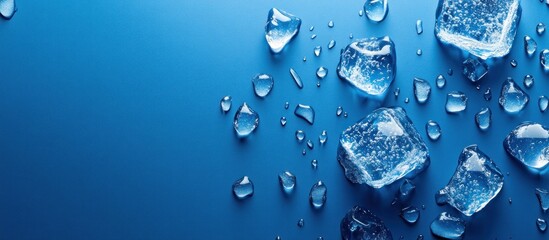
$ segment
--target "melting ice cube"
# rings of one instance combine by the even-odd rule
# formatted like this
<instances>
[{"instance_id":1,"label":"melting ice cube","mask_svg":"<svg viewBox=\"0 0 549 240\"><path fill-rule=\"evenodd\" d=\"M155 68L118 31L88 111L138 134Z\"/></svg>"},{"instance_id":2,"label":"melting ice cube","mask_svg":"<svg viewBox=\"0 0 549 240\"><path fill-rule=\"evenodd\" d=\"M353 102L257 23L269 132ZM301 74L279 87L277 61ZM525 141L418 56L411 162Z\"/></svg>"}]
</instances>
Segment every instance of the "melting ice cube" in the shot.
<instances>
[{"instance_id":1,"label":"melting ice cube","mask_svg":"<svg viewBox=\"0 0 549 240\"><path fill-rule=\"evenodd\" d=\"M267 21L265 27L265 37L270 48L273 53L278 53L282 51L289 41L293 39L298 33L301 25L301 19L293 15L282 10L276 8L272 8L269 12Z\"/></svg>"},{"instance_id":2,"label":"melting ice cube","mask_svg":"<svg viewBox=\"0 0 549 240\"><path fill-rule=\"evenodd\" d=\"M368 210L363 209L359 206L355 206L346 213L345 217L341 221L340 225L341 237L344 240L360 240L364 239L373 240L391 240L393 239L392 235L390 231L385 225L381 219L380 219Z\"/></svg>"}]
</instances>

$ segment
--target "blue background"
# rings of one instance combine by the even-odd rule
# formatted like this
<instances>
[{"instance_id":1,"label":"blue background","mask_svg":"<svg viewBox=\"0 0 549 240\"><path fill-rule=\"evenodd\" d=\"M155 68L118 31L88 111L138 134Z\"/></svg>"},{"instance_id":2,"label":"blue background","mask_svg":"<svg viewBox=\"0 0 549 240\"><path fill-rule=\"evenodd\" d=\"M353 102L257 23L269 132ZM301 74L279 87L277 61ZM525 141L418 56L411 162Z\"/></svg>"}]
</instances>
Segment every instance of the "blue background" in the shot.
<instances>
[{"instance_id":1,"label":"blue background","mask_svg":"<svg viewBox=\"0 0 549 240\"><path fill-rule=\"evenodd\" d=\"M549 46L548 33L540 37L534 33L539 20L549 24L549 8L537 0L524 0L522 18L511 54L497 62L482 82L480 92L461 75L461 61L438 44L433 33L436 1L391 1L387 18L377 25L357 15L364 1L301 0L297 1L182 1L170 0L148 1L22 1L17 2L19 9L11 21L0 21L0 239L274 239L278 234L285 239L340 239L339 224L346 211L357 204L369 209L385 221L395 238L415 239L419 233L430 239L429 224L442 211L456 212L447 206L440 207L435 204L433 194L445 185L455 170L458 155L465 146L476 144L495 161L502 171L507 173L503 190L486 208L473 217L466 230L468 239L548 239L536 229L535 218L549 215L542 213L534 193L535 186L549 188L548 176L531 173L506 155L501 144L506 134L522 121L529 120L549 125L547 114L538 111L537 100L540 95L549 95L549 78L540 70L538 51ZM337 140L341 131L381 105L404 107L427 143L431 156L431 166L414 180L417 188L411 204L425 207L417 224L408 226L398 215L400 207L390 206L398 184L378 190L348 183L336 159ZM389 35L396 44L398 63L397 77L391 88L400 87L401 95L397 100L390 94L383 103L368 101L354 95L349 87L336 77L335 68L339 59L339 49L350 43L350 32L357 38ZM280 55L274 57L270 54L263 35L267 12L272 7L279 7L304 19L301 32ZM525 74L532 74L536 80L533 89L526 89L532 100L523 112L515 116L505 114L497 103L501 84L509 75L521 84ZM248 139L241 141L235 136L232 123L235 110L245 101L261 115L260 126ZM254 96L250 79L254 74L265 72L275 77L275 88L264 100ZM450 115L444 111L445 95L454 89L468 94L469 102L466 112ZM255 196L243 201L236 200L231 193L231 183L244 175L249 175L255 185ZM328 186L328 199L324 208L316 212L308 203L309 188L320 179ZM412 77L421 77L430 81L433 88L429 103L418 105L412 94ZM298 178L296 192L286 197L278 184L277 173L290 169ZM478 131L473 115L486 105L493 110L493 124L487 132ZM316 121L312 126L293 115L293 109L297 103L311 104L316 110ZM423 125L430 119L440 122L444 134L436 143L426 139ZM303 157L300 152L306 145L297 143L293 132L301 128L317 145ZM532 36L540 45L535 57L529 59L524 53L522 39L525 34ZM221 114L218 101L225 95L233 96L233 107L229 114ZM298 89L287 72L291 66L304 78L304 89ZM330 70L317 89L315 71L321 64ZM446 88L437 89L433 81L441 73L448 77ZM327 145L319 146L317 136L324 128L329 134ZM422 18L425 31L420 35L415 34L415 21ZM349 114L348 118L336 117L335 110L340 104ZM489 86L494 94L492 101L485 101L481 94ZM323 45L322 55L314 58L313 47ZM328 50L326 45L331 38L337 41L336 48ZM281 128L279 120L282 115L288 117L288 124ZM311 159L319 160L318 170L311 169ZM305 219L305 228L295 226L299 218ZM518 67L510 68L510 59L518 60ZM422 57L414 54L419 47L424 51ZM329 20L335 21L335 28L326 27ZM292 105L288 111L283 106L287 100ZM448 68L454 69L454 76L447 75ZM309 39L313 32L319 36L313 40ZM410 97L410 103L404 104L404 97Z\"/></svg>"}]
</instances>

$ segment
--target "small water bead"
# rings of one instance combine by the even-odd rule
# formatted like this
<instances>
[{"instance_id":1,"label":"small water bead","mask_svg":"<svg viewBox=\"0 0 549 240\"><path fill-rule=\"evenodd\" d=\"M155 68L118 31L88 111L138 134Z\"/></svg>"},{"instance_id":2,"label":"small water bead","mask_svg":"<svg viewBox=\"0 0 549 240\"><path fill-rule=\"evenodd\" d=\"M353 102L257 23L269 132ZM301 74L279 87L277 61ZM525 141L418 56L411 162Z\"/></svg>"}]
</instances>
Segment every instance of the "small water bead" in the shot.
<instances>
[{"instance_id":1,"label":"small water bead","mask_svg":"<svg viewBox=\"0 0 549 240\"><path fill-rule=\"evenodd\" d=\"M316 76L320 79L324 79L322 78L326 77L327 73L328 73L328 69L322 66L318 68L316 72Z\"/></svg>"},{"instance_id":2,"label":"small water bead","mask_svg":"<svg viewBox=\"0 0 549 240\"><path fill-rule=\"evenodd\" d=\"M523 83L526 88L531 88L533 86L534 82L534 77L528 74L524 78Z\"/></svg>"},{"instance_id":3,"label":"small water bead","mask_svg":"<svg viewBox=\"0 0 549 240\"><path fill-rule=\"evenodd\" d=\"M490 127L491 123L491 116L492 114L490 108L483 107L475 116L475 122L478 128L482 130L486 130Z\"/></svg>"},{"instance_id":4,"label":"small water bead","mask_svg":"<svg viewBox=\"0 0 549 240\"><path fill-rule=\"evenodd\" d=\"M234 182L232 187L233 191L233 194L239 199L244 199L253 196L254 191L254 187L252 181L247 177L249 176L244 176Z\"/></svg>"},{"instance_id":5,"label":"small water bead","mask_svg":"<svg viewBox=\"0 0 549 240\"><path fill-rule=\"evenodd\" d=\"M512 204L512 198L510 196L508 199L509 204Z\"/></svg>"},{"instance_id":6,"label":"small water bead","mask_svg":"<svg viewBox=\"0 0 549 240\"><path fill-rule=\"evenodd\" d=\"M465 94L459 91L453 91L448 94L447 93L447 98L445 108L448 113L455 113L463 111L466 109L468 97Z\"/></svg>"},{"instance_id":7,"label":"small water bead","mask_svg":"<svg viewBox=\"0 0 549 240\"><path fill-rule=\"evenodd\" d=\"M327 197L327 188L323 182L319 181L313 185L310 191L309 198L309 200L313 207L318 209L319 208L323 207L326 201Z\"/></svg>"},{"instance_id":8,"label":"small water bead","mask_svg":"<svg viewBox=\"0 0 549 240\"><path fill-rule=\"evenodd\" d=\"M318 161L315 159L314 158L311 162L311 165L313 169L316 169L318 165Z\"/></svg>"},{"instance_id":9,"label":"small water bead","mask_svg":"<svg viewBox=\"0 0 549 240\"><path fill-rule=\"evenodd\" d=\"M544 71L549 71L549 49L545 49L540 52L540 63Z\"/></svg>"},{"instance_id":10,"label":"small water bead","mask_svg":"<svg viewBox=\"0 0 549 240\"><path fill-rule=\"evenodd\" d=\"M314 110L311 106L302 104L298 104L295 109L294 112L295 115L303 119L313 126L314 123L315 116L315 112Z\"/></svg>"},{"instance_id":11,"label":"small water bead","mask_svg":"<svg viewBox=\"0 0 549 240\"><path fill-rule=\"evenodd\" d=\"M302 89L303 88L303 84L301 79L299 75L297 73L293 68L290 68L289 71L292 78L298 87L298 88Z\"/></svg>"},{"instance_id":12,"label":"small water bead","mask_svg":"<svg viewBox=\"0 0 549 240\"><path fill-rule=\"evenodd\" d=\"M305 139L306 135L304 131L302 130L296 130L295 135L295 136L298 141L298 142L302 142Z\"/></svg>"},{"instance_id":13,"label":"small water bead","mask_svg":"<svg viewBox=\"0 0 549 240\"><path fill-rule=\"evenodd\" d=\"M395 98L399 98L398 97L400 93L400 88L395 88L394 90L394 94Z\"/></svg>"},{"instance_id":14,"label":"small water bead","mask_svg":"<svg viewBox=\"0 0 549 240\"><path fill-rule=\"evenodd\" d=\"M329 48L327 49L331 49L336 45L336 41L334 40L330 40L327 47Z\"/></svg>"},{"instance_id":15,"label":"small water bead","mask_svg":"<svg viewBox=\"0 0 549 240\"><path fill-rule=\"evenodd\" d=\"M230 111L232 104L232 97L230 96L226 96L222 98L220 102L220 106L223 113L228 113L226 112Z\"/></svg>"},{"instance_id":16,"label":"small water bead","mask_svg":"<svg viewBox=\"0 0 549 240\"><path fill-rule=\"evenodd\" d=\"M307 59L304 55L303 60L303 62L306 62Z\"/></svg>"},{"instance_id":17,"label":"small water bead","mask_svg":"<svg viewBox=\"0 0 549 240\"><path fill-rule=\"evenodd\" d=\"M359 10L359 11L358 13L361 18L363 15L363 10Z\"/></svg>"},{"instance_id":18,"label":"small water bead","mask_svg":"<svg viewBox=\"0 0 549 240\"><path fill-rule=\"evenodd\" d=\"M244 102L240 108L236 112L234 117L233 124L234 129L239 137L246 137L252 133L259 125L259 115L251 108Z\"/></svg>"},{"instance_id":19,"label":"small water bead","mask_svg":"<svg viewBox=\"0 0 549 240\"><path fill-rule=\"evenodd\" d=\"M425 126L428 138L434 141L438 140L440 138L441 134L441 130L440 125L436 122L432 120L429 120Z\"/></svg>"},{"instance_id":20,"label":"small water bead","mask_svg":"<svg viewBox=\"0 0 549 240\"><path fill-rule=\"evenodd\" d=\"M285 102L284 107L286 109L290 108L289 107L289 102Z\"/></svg>"},{"instance_id":21,"label":"small water bead","mask_svg":"<svg viewBox=\"0 0 549 240\"><path fill-rule=\"evenodd\" d=\"M17 10L15 0L0 0L0 14L3 18L7 20L11 19Z\"/></svg>"},{"instance_id":22,"label":"small water bead","mask_svg":"<svg viewBox=\"0 0 549 240\"><path fill-rule=\"evenodd\" d=\"M416 32L419 36L422 32L423 34L423 31L422 20L417 20L416 23Z\"/></svg>"},{"instance_id":23,"label":"small water bead","mask_svg":"<svg viewBox=\"0 0 549 240\"><path fill-rule=\"evenodd\" d=\"M549 100L545 95L544 97L543 95L539 97L538 103L539 109L541 112L545 112L547 109L549 104Z\"/></svg>"},{"instance_id":24,"label":"small water bead","mask_svg":"<svg viewBox=\"0 0 549 240\"><path fill-rule=\"evenodd\" d=\"M419 236L418 234L417 240L424 240L424 237L421 233Z\"/></svg>"},{"instance_id":25,"label":"small water bead","mask_svg":"<svg viewBox=\"0 0 549 240\"><path fill-rule=\"evenodd\" d=\"M287 122L287 121L286 117L281 117L280 120L280 124L283 126L285 126Z\"/></svg>"},{"instance_id":26,"label":"small water bead","mask_svg":"<svg viewBox=\"0 0 549 240\"><path fill-rule=\"evenodd\" d=\"M302 149L302 155L305 156L306 154L306 149Z\"/></svg>"},{"instance_id":27,"label":"small water bead","mask_svg":"<svg viewBox=\"0 0 549 240\"><path fill-rule=\"evenodd\" d=\"M517 67L518 64L516 60L515 61L514 59L510 61L510 65L514 68Z\"/></svg>"},{"instance_id":28,"label":"small water bead","mask_svg":"<svg viewBox=\"0 0 549 240\"><path fill-rule=\"evenodd\" d=\"M314 30L314 26L310 26L309 31L313 31Z\"/></svg>"},{"instance_id":29,"label":"small water bead","mask_svg":"<svg viewBox=\"0 0 549 240\"><path fill-rule=\"evenodd\" d=\"M328 23L328 27L331 28L335 27L334 26L334 22L333 21L329 21Z\"/></svg>"},{"instance_id":30,"label":"small water bead","mask_svg":"<svg viewBox=\"0 0 549 240\"><path fill-rule=\"evenodd\" d=\"M311 37L311 39L314 39L318 36L316 34L312 34Z\"/></svg>"},{"instance_id":31,"label":"small water bead","mask_svg":"<svg viewBox=\"0 0 549 240\"><path fill-rule=\"evenodd\" d=\"M320 81L317 81L316 86L318 87L322 86L321 85Z\"/></svg>"},{"instance_id":32,"label":"small water bead","mask_svg":"<svg viewBox=\"0 0 549 240\"><path fill-rule=\"evenodd\" d=\"M353 34L351 32L349 35L349 39L353 39Z\"/></svg>"},{"instance_id":33,"label":"small water bead","mask_svg":"<svg viewBox=\"0 0 549 240\"><path fill-rule=\"evenodd\" d=\"M431 90L431 86L430 85L426 80L419 78L414 78L413 83L413 87L414 93L416 100L420 103L425 103L429 98Z\"/></svg>"},{"instance_id":34,"label":"small water bead","mask_svg":"<svg viewBox=\"0 0 549 240\"><path fill-rule=\"evenodd\" d=\"M304 227L305 221L304 223L304 219L299 219L297 223L297 226L301 228Z\"/></svg>"},{"instance_id":35,"label":"small water bead","mask_svg":"<svg viewBox=\"0 0 549 240\"><path fill-rule=\"evenodd\" d=\"M319 57L321 53L322 49L322 47L320 46L316 46L314 49L314 55L317 57Z\"/></svg>"},{"instance_id":36,"label":"small water bead","mask_svg":"<svg viewBox=\"0 0 549 240\"><path fill-rule=\"evenodd\" d=\"M543 35L543 32L544 34L546 28L544 23L540 23L542 22L538 23L536 27L536 31L538 35Z\"/></svg>"},{"instance_id":37,"label":"small water bead","mask_svg":"<svg viewBox=\"0 0 549 240\"><path fill-rule=\"evenodd\" d=\"M387 0L366 0L363 9L368 19L375 22L380 22L384 20L387 14L388 10L388 5Z\"/></svg>"},{"instance_id":38,"label":"small water bead","mask_svg":"<svg viewBox=\"0 0 549 240\"><path fill-rule=\"evenodd\" d=\"M346 119L348 117L348 113L346 112L345 111L343 115Z\"/></svg>"},{"instance_id":39,"label":"small water bead","mask_svg":"<svg viewBox=\"0 0 549 240\"><path fill-rule=\"evenodd\" d=\"M324 144L326 143L328 138L327 131L325 130L323 130L319 136L319 140L320 144Z\"/></svg>"},{"instance_id":40,"label":"small water bead","mask_svg":"<svg viewBox=\"0 0 549 240\"><path fill-rule=\"evenodd\" d=\"M336 110L336 116L341 116L343 112L343 108L340 106L338 106Z\"/></svg>"},{"instance_id":41,"label":"small water bead","mask_svg":"<svg viewBox=\"0 0 549 240\"><path fill-rule=\"evenodd\" d=\"M416 55L421 56L422 54L422 50L421 49L417 49L416 54Z\"/></svg>"},{"instance_id":42,"label":"small water bead","mask_svg":"<svg viewBox=\"0 0 549 240\"><path fill-rule=\"evenodd\" d=\"M536 224L538 228L541 232L545 232L547 228L547 224L545 219L541 218L537 218L536 223Z\"/></svg>"},{"instance_id":43,"label":"small water bead","mask_svg":"<svg viewBox=\"0 0 549 240\"><path fill-rule=\"evenodd\" d=\"M256 74L252 79L252 83L254 90L255 95L262 98L266 97L270 92L272 89L274 85L274 81L273 77L267 74Z\"/></svg>"},{"instance_id":44,"label":"small water bead","mask_svg":"<svg viewBox=\"0 0 549 240\"><path fill-rule=\"evenodd\" d=\"M405 103L409 103L409 98L407 96L404 100Z\"/></svg>"},{"instance_id":45,"label":"small water bead","mask_svg":"<svg viewBox=\"0 0 549 240\"><path fill-rule=\"evenodd\" d=\"M402 209L401 212L400 217L401 215L402 219L411 224L416 223L420 216L420 212L418 208L413 206L409 206Z\"/></svg>"},{"instance_id":46,"label":"small water bead","mask_svg":"<svg viewBox=\"0 0 549 240\"><path fill-rule=\"evenodd\" d=\"M314 144L312 140L308 139L307 142L307 146L310 147L308 148L312 150L314 148Z\"/></svg>"},{"instance_id":47,"label":"small water bead","mask_svg":"<svg viewBox=\"0 0 549 240\"><path fill-rule=\"evenodd\" d=\"M491 88L487 88L483 95L483 96L486 101L490 101L492 98Z\"/></svg>"},{"instance_id":48,"label":"small water bead","mask_svg":"<svg viewBox=\"0 0 549 240\"><path fill-rule=\"evenodd\" d=\"M537 49L537 42L529 36L527 34L524 38L524 47L525 51L528 56L533 56Z\"/></svg>"},{"instance_id":49,"label":"small water bead","mask_svg":"<svg viewBox=\"0 0 549 240\"><path fill-rule=\"evenodd\" d=\"M446 83L446 78L441 74L439 74L436 79L436 86L440 89L444 87Z\"/></svg>"},{"instance_id":50,"label":"small water bead","mask_svg":"<svg viewBox=\"0 0 549 240\"><path fill-rule=\"evenodd\" d=\"M279 236L277 236L276 235L275 240L281 240L283 239Z\"/></svg>"},{"instance_id":51,"label":"small water bead","mask_svg":"<svg viewBox=\"0 0 549 240\"><path fill-rule=\"evenodd\" d=\"M291 173L292 172L286 171L281 173L278 176L279 182L282 188L285 193L291 193L294 189L296 185L296 176Z\"/></svg>"},{"instance_id":52,"label":"small water bead","mask_svg":"<svg viewBox=\"0 0 549 240\"><path fill-rule=\"evenodd\" d=\"M447 74L450 76L454 75L453 74L453 69L449 68L451 69L448 69Z\"/></svg>"}]
</instances>

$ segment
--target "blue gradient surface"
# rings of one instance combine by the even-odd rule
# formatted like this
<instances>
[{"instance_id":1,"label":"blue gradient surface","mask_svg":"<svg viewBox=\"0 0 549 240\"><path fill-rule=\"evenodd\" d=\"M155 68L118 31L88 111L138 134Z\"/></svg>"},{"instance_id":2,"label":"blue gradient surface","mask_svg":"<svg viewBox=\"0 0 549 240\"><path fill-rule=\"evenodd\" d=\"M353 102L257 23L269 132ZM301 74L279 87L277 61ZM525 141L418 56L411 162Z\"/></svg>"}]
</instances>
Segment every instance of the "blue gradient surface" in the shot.
<instances>
[{"instance_id":1,"label":"blue gradient surface","mask_svg":"<svg viewBox=\"0 0 549 240\"><path fill-rule=\"evenodd\" d=\"M493 65L478 89L461 75L461 60L437 42L433 33L436 1L390 1L388 17L378 25L358 16L363 1L302 0L298 1L128 1L17 1L19 10L10 21L0 22L0 239L274 239L278 234L284 239L340 239L339 224L348 209L357 204L372 211L385 222L396 238L415 239L419 233L430 239L429 224L442 211L456 212L448 206L438 207L433 195L448 182L456 167L459 154L466 145L477 144L506 173L504 189L485 209L473 216L466 230L466 239L548 239L536 229L535 218L549 216L542 213L534 193L535 187L549 188L549 175L533 174L506 155L501 143L506 135L521 122L527 120L549 125L548 114L538 111L537 100L540 95L549 95L549 78L539 65L539 50L549 47L549 35L537 36L534 28L539 21L549 24L549 8L536 0L522 0L523 14L511 54ZM421 217L415 225L407 225L399 216L400 209L390 205L400 182L380 190L352 184L346 180L336 158L337 139L342 130L380 106L403 106L427 143L431 157L431 166L414 180L417 187L411 203L421 209ZM335 74L340 49L350 42L350 32L355 38L389 35L396 44L398 68L391 90L398 86L402 92L397 100L390 93L382 103L365 100L355 95ZM278 7L303 18L302 31L279 56L271 56L263 34L267 14L270 7ZM535 76L534 88L526 90L532 100L519 115L506 115L497 103L502 82L509 76L521 83L526 73ZM238 140L231 126L235 111L244 100L261 115L260 126L247 140ZM264 100L253 94L251 79L256 73L270 73L275 79L274 89ZM459 114L447 114L444 109L446 94L454 90L463 91L469 98L467 110ZM232 182L246 174L255 184L255 196L242 201L235 199L231 191ZM321 179L328 188L328 199L323 209L315 211L308 202L309 187ZM429 102L419 105L413 97L413 76L427 79L433 88ZM292 196L285 196L278 183L277 174L287 169L297 176L297 186ZM494 122L487 132L478 131L473 115L486 105L492 108ZM292 114L297 103L312 105L316 111L316 120L312 126ZM443 134L437 142L429 141L423 128L429 119L441 124ZM301 152L305 145L297 143L293 132L302 128L317 146L302 157ZM524 53L523 38L526 33L538 42L538 52L530 59ZM233 107L229 114L220 113L219 102L224 95L233 96ZM287 72L291 66L301 75L305 86L299 90ZM328 67L328 75L317 89L315 71L320 66ZM435 77L442 72L448 79L443 90L435 88ZM317 139L322 130L328 130L328 143L320 147ZM423 19L424 34L416 35L415 28L416 19ZM335 110L340 104L349 114L348 118L336 117ZM481 93L488 87L492 88L493 98L487 103ZM315 57L312 50L317 44L323 47L322 56ZM337 41L336 47L328 51L327 44L332 38ZM283 115L289 119L287 125L281 128L279 120ZM318 159L318 169L312 170L311 159ZM296 227L299 218L306 220L303 228ZM515 58L519 65L513 69L508 62ZM445 75L449 67L455 71L453 76ZM417 48L423 49L423 56L415 55ZM283 106L287 100L291 105L288 111ZM331 19L336 27L327 28ZM403 104L407 96L411 103Z\"/></svg>"}]
</instances>

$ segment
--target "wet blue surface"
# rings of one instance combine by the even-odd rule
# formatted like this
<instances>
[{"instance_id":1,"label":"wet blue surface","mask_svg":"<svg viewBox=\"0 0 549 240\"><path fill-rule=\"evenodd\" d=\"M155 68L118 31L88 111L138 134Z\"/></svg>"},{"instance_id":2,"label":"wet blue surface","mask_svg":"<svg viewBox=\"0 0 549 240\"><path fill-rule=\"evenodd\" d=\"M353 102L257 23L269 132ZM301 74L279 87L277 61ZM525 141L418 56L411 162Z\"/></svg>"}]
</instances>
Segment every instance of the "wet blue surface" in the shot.
<instances>
[{"instance_id":1,"label":"wet blue surface","mask_svg":"<svg viewBox=\"0 0 549 240\"><path fill-rule=\"evenodd\" d=\"M360 1L232 1L207 3L203 1L99 1L17 1L19 10L10 21L0 21L0 219L0 237L7 239L273 239L279 234L283 239L340 239L339 223L347 211L357 204L369 209L383 220L396 238L415 239L419 233L430 239L429 224L442 211L457 213L448 206L440 207L435 204L434 193L446 184L454 172L459 154L467 145L476 144L493 159L505 175L505 184L500 194L484 209L471 219L465 233L466 239L546 239L548 235L537 231L536 218L549 216L542 213L534 193L535 187L549 188L549 175L535 175L505 154L502 144L504 137L521 122L527 120L549 125L548 113L540 113L536 104L539 96L549 94L549 77L539 66L539 50L549 47L549 35L538 36L534 29L539 20L549 24L549 8L538 1L523 1L523 14L510 56L500 60L480 82L480 91L461 74L461 59L442 47L433 34L436 1L390 1L388 17L381 23L370 22L357 14L364 3ZM421 209L421 217L415 225L406 224L399 216L400 207L390 206L400 182L380 190L348 183L336 159L337 139L342 130L380 106L402 105L419 130L429 120L436 120L442 128L442 137L434 143L421 133L430 150L431 166L413 181L417 188L410 203ZM349 43L350 32L355 38L389 35L396 45L398 68L391 91L398 86L401 90L398 100L390 93L383 103L367 101L353 93L335 74L340 49ZM272 56L263 35L267 12L272 7L278 7L303 18L302 31L279 56ZM532 74L537 81L531 89L524 89L533 99L519 115L507 115L497 104L502 82L510 75L520 84L525 74ZM260 126L248 139L238 140L231 125L235 110L245 101L261 115ZM428 103L418 104L413 97L413 77L425 78L433 86L437 74L444 74L448 83L443 89L433 88ZM269 73L276 79L272 92L263 100L254 95L250 79L257 73ZM447 114L444 108L446 94L453 90L465 92L469 98L467 109L459 114ZM254 197L240 201L233 196L231 186L234 181L247 174L255 185ZM308 198L310 187L320 179L328 188L328 200L321 210L311 208ZM285 196L276 177L285 169L297 175L297 187L290 196ZM475 126L474 114L487 105L493 109L493 124L483 133ZM298 103L313 105L316 113L315 124L311 125L294 115L293 110ZM302 128L315 142L315 148L302 155L306 143L296 143L294 132ZM538 42L538 51L532 59L526 56L522 41L526 33ZM233 107L227 115L220 112L219 101L224 95L233 96ZM298 89L288 73L290 66L303 78L304 88ZM330 71L317 89L315 71L321 65ZM316 139L323 129L328 131L328 141L323 147ZM417 36L414 25L419 18L423 20L424 33ZM348 118L336 117L336 109L340 104L349 113ZM495 96L488 103L481 95L488 86ZM319 44L323 47L321 57L315 57L312 49ZM331 38L338 42L331 51L326 47ZM289 123L283 128L279 121L281 116L287 117ZM318 159L318 169L312 170L311 159ZM519 65L513 69L508 62L515 58ZM296 224L301 217L306 225L299 229ZM334 20L334 29L327 26L329 20ZM453 76L447 76L448 67L454 70ZM283 106L287 100L291 105L287 111ZM418 48L424 50L421 56L415 55ZM411 103L403 104L407 96Z\"/></svg>"}]
</instances>

